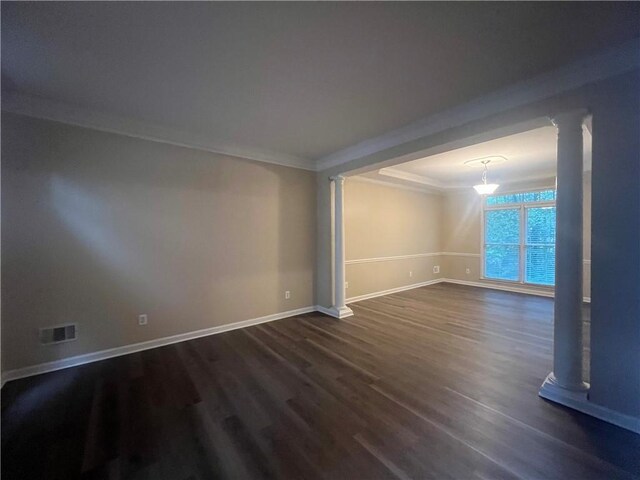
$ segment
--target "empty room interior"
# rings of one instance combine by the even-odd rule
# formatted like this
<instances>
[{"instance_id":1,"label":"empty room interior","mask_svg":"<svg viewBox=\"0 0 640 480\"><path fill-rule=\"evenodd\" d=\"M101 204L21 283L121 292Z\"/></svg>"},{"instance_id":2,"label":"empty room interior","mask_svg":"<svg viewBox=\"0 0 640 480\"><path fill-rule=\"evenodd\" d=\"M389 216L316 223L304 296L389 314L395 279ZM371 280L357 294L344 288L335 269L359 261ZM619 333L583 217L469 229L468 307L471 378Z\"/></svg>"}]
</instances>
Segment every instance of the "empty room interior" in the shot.
<instances>
[{"instance_id":1,"label":"empty room interior","mask_svg":"<svg viewBox=\"0 0 640 480\"><path fill-rule=\"evenodd\" d=\"M474 479L640 479L640 2L2 2L1 180L1 479Z\"/></svg>"}]
</instances>

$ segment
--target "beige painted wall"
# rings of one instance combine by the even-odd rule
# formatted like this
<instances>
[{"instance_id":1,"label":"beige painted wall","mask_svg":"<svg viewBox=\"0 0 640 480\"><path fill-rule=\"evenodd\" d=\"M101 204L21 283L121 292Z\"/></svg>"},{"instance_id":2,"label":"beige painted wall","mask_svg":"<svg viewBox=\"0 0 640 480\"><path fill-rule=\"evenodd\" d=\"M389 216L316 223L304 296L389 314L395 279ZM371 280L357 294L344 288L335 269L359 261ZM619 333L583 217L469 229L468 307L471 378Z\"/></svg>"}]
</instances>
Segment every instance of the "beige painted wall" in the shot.
<instances>
[{"instance_id":1,"label":"beige painted wall","mask_svg":"<svg viewBox=\"0 0 640 480\"><path fill-rule=\"evenodd\" d=\"M318 255L316 263L316 297L319 304L328 308L332 304L331 289L331 199L329 178L335 175L364 173L375 168L391 167L400 163L408 156L415 158L416 152L421 152L425 155L446 151L450 145L458 145L461 140L483 135L488 132L537 118L550 117L561 111L582 108L595 103L604 111L623 110L628 107L625 95L628 95L629 84L636 80L638 71L579 88L561 95L551 97L469 122L463 125L442 130L436 133L405 141L385 150L355 155L353 160L343 164L327 168L316 175L317 200L317 249ZM443 245L444 249L452 246ZM589 275L585 268L585 276Z\"/></svg>"},{"instance_id":2,"label":"beige painted wall","mask_svg":"<svg viewBox=\"0 0 640 480\"><path fill-rule=\"evenodd\" d=\"M314 293L316 186L313 172L261 163L4 113L2 117L2 334L2 368L8 370L119 346L202 329L313 305ZM38 343L38 328L68 322L78 322L78 341L44 347ZM137 326L137 314L148 313L148 327ZM291 300L284 300L284 290L291 290Z\"/></svg>"},{"instance_id":3,"label":"beige painted wall","mask_svg":"<svg viewBox=\"0 0 640 480\"><path fill-rule=\"evenodd\" d=\"M399 141L385 150L367 151L372 142L353 151L353 159L344 164L328 167L316 175L317 215L316 301L320 306L331 307L331 212L329 176L360 173L401 163L407 155L437 153L462 140L484 135L488 132L533 119L553 116L561 111L588 108L593 117L593 179L592 251L591 361L589 402L640 419L640 381L630 381L628 373L640 364L640 331L637 320L640 316L640 271L639 224L628 220L640 211L638 146L640 139L637 134L640 121L639 97L640 69L579 87L574 90L506 110L486 114L483 118L467 119L459 125Z\"/></svg>"},{"instance_id":4,"label":"beige painted wall","mask_svg":"<svg viewBox=\"0 0 640 480\"><path fill-rule=\"evenodd\" d=\"M481 278L481 197L472 189L451 192L441 195L430 194L399 187L381 185L352 176L345 184L346 274L348 299L415 284L438 278L447 278L487 284L501 283ZM591 175L587 172L584 179L584 276L583 295L590 298L590 255ZM554 179L509 185L504 191L512 191L553 187ZM552 288L517 284L517 288L537 292L550 293ZM424 257L388 259L388 257L440 252L444 254ZM440 265L440 274L433 274L433 265Z\"/></svg>"},{"instance_id":5,"label":"beige painted wall","mask_svg":"<svg viewBox=\"0 0 640 480\"><path fill-rule=\"evenodd\" d=\"M461 191L456 191L446 194L443 201L443 250L448 253L443 260L444 270L444 277L454 279L491 284L496 282L480 278L481 272L481 198L473 189ZM591 187L591 173L586 173L584 177L584 230L583 234L584 244L584 270L583 297L590 297L590 275ZM505 191L524 190L534 188L554 187L554 179L544 181L530 182L509 186ZM518 284L518 287L534 291L548 291L551 289ZM466 273L467 268L470 272Z\"/></svg>"},{"instance_id":6,"label":"beige painted wall","mask_svg":"<svg viewBox=\"0 0 640 480\"><path fill-rule=\"evenodd\" d=\"M440 265L440 256L425 256L412 258L388 259L384 257L437 253L441 252L442 196L374 183L355 177L346 179L345 186L346 280L348 284L347 299L431 280L442 276L433 272L433 265ZM364 259L365 263L349 263Z\"/></svg>"}]
</instances>

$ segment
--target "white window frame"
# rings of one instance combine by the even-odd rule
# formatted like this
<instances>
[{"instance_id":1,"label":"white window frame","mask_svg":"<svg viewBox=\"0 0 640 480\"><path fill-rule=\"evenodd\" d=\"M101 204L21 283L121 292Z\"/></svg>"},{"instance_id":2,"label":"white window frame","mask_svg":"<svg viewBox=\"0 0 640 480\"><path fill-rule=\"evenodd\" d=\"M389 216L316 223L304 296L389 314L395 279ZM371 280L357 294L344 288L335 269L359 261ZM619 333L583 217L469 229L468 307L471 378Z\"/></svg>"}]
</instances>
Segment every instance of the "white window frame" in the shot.
<instances>
[{"instance_id":1,"label":"white window frame","mask_svg":"<svg viewBox=\"0 0 640 480\"><path fill-rule=\"evenodd\" d=\"M480 249L481 253L480 264L481 279L487 281L501 283L525 285L543 289L553 290L556 285L548 285L526 282L526 232L527 208L536 207L556 207L556 201L527 202L518 203L502 204L498 206L486 206L487 195L481 198L480 239ZM485 276L485 230L486 212L494 210L503 210L506 209L520 209L520 232L519 255L519 280L497 279ZM540 192L548 190L556 190L555 186L548 186L529 189L516 189L492 194L491 196L536 192Z\"/></svg>"}]
</instances>

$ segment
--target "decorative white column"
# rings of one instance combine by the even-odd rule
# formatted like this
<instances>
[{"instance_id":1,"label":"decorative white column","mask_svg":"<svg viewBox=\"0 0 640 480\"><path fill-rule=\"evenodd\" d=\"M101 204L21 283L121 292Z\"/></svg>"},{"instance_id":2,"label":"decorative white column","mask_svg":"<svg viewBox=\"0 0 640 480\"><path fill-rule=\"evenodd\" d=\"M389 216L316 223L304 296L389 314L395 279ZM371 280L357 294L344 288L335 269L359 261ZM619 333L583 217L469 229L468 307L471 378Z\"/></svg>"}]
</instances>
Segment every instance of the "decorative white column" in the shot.
<instances>
[{"instance_id":1,"label":"decorative white column","mask_svg":"<svg viewBox=\"0 0 640 480\"><path fill-rule=\"evenodd\" d=\"M550 400L572 407L587 401L587 391L589 387L583 380L582 370L583 360L583 322L582 317L583 257L583 138L582 131L583 121L587 113L584 109L558 114L552 120L558 131L557 150L556 246L553 370L547 377L540 390L539 395Z\"/></svg>"},{"instance_id":2,"label":"decorative white column","mask_svg":"<svg viewBox=\"0 0 640 480\"><path fill-rule=\"evenodd\" d=\"M334 185L333 193L334 197L333 203L334 207L333 217L334 221L333 236L332 240L334 253L334 274L333 278L334 286L334 303L330 310L332 316L339 318L344 318L353 315L353 311L345 304L345 246L344 223L344 186L345 178L340 175L329 178Z\"/></svg>"}]
</instances>

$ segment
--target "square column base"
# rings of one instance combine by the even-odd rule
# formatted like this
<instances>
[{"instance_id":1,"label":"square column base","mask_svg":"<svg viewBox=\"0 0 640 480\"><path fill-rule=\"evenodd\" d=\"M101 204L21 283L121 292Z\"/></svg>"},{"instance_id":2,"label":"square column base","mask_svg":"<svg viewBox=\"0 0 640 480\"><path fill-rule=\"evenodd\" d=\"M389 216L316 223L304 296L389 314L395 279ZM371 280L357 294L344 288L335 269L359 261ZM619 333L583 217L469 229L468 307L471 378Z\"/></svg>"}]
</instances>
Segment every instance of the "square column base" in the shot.
<instances>
[{"instance_id":1,"label":"square column base","mask_svg":"<svg viewBox=\"0 0 640 480\"><path fill-rule=\"evenodd\" d=\"M333 317L340 319L352 316L354 315L353 311L347 306L339 307L332 306L331 308L327 309L323 312Z\"/></svg>"},{"instance_id":2,"label":"square column base","mask_svg":"<svg viewBox=\"0 0 640 480\"><path fill-rule=\"evenodd\" d=\"M576 410L599 419L626 429L636 433L640 434L640 418L624 414L594 403L588 400L588 384L585 383L586 390L570 390L559 386L551 372L546 378L539 391L539 396L543 398Z\"/></svg>"},{"instance_id":3,"label":"square column base","mask_svg":"<svg viewBox=\"0 0 640 480\"><path fill-rule=\"evenodd\" d=\"M569 389L559 386L552 371L546 378L539 391L539 396L546 399L566 406L574 409L581 410L581 406L588 402L588 393L589 385L585 383L581 388L573 389Z\"/></svg>"}]
</instances>

